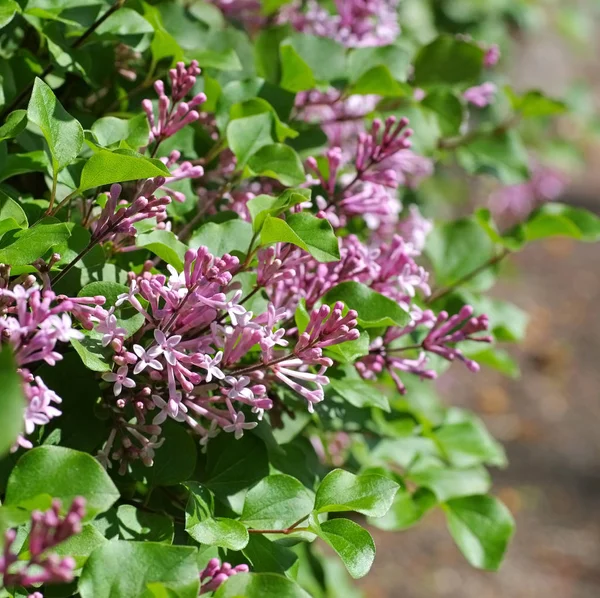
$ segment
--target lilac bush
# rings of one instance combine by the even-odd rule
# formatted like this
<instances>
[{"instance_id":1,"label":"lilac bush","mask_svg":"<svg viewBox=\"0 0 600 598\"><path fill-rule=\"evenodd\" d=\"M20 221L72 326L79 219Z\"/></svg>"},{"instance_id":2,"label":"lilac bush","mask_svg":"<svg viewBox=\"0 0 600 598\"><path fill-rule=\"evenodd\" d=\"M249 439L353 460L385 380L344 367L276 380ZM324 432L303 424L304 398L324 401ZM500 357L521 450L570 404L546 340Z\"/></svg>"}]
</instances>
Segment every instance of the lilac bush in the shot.
<instances>
[{"instance_id":1,"label":"lilac bush","mask_svg":"<svg viewBox=\"0 0 600 598\"><path fill-rule=\"evenodd\" d=\"M522 341L525 315L519 308L486 295L505 261L531 241L561 235L592 242L600 238L600 220L589 212L558 202L569 174L542 156L552 124L568 117L568 104L534 91L518 94L505 82L501 67L509 37L489 39L473 26L458 34L433 29L427 36L414 29L408 0L297 1L219 0L200 2L116 0L40 2L10 0L0 14L1 81L0 108L0 370L4 391L0 402L1 596L160 597L344 596L347 590L324 574L326 542L354 579L368 574L376 553L367 525L390 531L406 530L436 508L444 510L451 537L473 567L497 570L515 528L510 512L492 493L487 466L505 466L504 452L474 413L441 403L434 382L457 362L474 374L488 366L512 375L518 368L498 343ZM459 202L450 190L485 182L489 197ZM500 32L509 30L505 15L490 13Z\"/></svg>"}]
</instances>

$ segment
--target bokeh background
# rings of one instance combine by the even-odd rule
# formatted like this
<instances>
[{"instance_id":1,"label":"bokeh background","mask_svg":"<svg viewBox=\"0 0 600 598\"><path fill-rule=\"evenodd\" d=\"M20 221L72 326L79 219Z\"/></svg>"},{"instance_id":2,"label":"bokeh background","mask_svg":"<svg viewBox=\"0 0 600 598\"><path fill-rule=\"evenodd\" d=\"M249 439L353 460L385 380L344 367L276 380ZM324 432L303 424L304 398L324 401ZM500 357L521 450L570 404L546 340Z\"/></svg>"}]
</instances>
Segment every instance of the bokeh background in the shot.
<instances>
[{"instance_id":1,"label":"bokeh background","mask_svg":"<svg viewBox=\"0 0 600 598\"><path fill-rule=\"evenodd\" d=\"M508 349L518 361L522 372L520 380L510 380L487 369L474 376L459 366L440 390L450 403L468 406L480 414L493 434L505 444L510 463L506 470L493 472L496 491L514 513L518 528L501 571L497 573L477 572L466 563L448 535L442 513L432 512L416 527L400 534L372 530L378 550L372 572L358 584L368 598L565 598L600 598L600 250L597 245L582 245L559 239L533 245L511 260L512 267L493 293L514 302L531 315L525 345ZM597 36L600 31L600 1L559 0L545 4L539 25L522 36L517 35L510 76L518 89L539 88L559 98L581 81L592 88L593 111L600 107L600 71ZM562 200L600 213L600 145L591 138L582 147L586 166L573 179Z\"/></svg>"}]
</instances>

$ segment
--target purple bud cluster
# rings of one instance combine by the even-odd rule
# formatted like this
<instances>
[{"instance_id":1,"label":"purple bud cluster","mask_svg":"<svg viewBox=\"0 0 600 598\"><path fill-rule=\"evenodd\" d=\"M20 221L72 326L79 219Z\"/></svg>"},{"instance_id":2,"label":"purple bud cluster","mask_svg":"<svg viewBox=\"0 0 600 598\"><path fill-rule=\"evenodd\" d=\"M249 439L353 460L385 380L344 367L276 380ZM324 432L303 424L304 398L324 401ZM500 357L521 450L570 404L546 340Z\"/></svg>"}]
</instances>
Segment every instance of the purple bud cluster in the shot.
<instances>
[{"instance_id":1,"label":"purple bud cluster","mask_svg":"<svg viewBox=\"0 0 600 598\"><path fill-rule=\"evenodd\" d=\"M14 552L17 529L10 529L5 532L3 553L0 557L0 571L4 586L28 586L40 584L50 584L67 583L72 581L76 563L72 557L61 558L55 554L48 554L49 550L80 532L82 528L81 521L85 514L85 498L76 497L64 518L60 514L62 505L60 500L55 499L47 512L34 511L31 515L31 530L29 534L29 560L19 559L18 552ZM42 595L35 591L31 596Z\"/></svg>"},{"instance_id":2,"label":"purple bud cluster","mask_svg":"<svg viewBox=\"0 0 600 598\"><path fill-rule=\"evenodd\" d=\"M240 564L234 567L230 564L226 562L221 563L220 559L212 558L205 568L200 573L200 578L201 586L199 594L200 595L216 591L222 583L223 583L230 577L238 573L245 573L249 571L248 565L244 564Z\"/></svg>"}]
</instances>

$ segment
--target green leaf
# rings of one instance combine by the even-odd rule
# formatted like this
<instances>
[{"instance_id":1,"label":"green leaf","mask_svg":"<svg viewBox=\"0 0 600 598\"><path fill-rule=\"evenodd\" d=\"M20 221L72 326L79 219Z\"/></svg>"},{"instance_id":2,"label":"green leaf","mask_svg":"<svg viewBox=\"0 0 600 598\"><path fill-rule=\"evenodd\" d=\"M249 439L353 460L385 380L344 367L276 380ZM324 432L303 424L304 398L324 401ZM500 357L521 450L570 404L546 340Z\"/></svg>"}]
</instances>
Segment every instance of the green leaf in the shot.
<instances>
[{"instance_id":1,"label":"green leaf","mask_svg":"<svg viewBox=\"0 0 600 598\"><path fill-rule=\"evenodd\" d=\"M468 357L476 361L479 365L483 365L491 368L511 378L515 379L519 378L520 374L519 364L511 357L509 353L501 349L495 348L489 348L482 351L475 351L477 352L468 351Z\"/></svg>"},{"instance_id":2,"label":"green leaf","mask_svg":"<svg viewBox=\"0 0 600 598\"><path fill-rule=\"evenodd\" d=\"M422 470L409 472L407 477L418 485L430 489L436 495L437 499L441 502L454 498L486 493L491 488L491 477L484 467L478 466L462 469L443 466L438 467L430 467Z\"/></svg>"},{"instance_id":3,"label":"green leaf","mask_svg":"<svg viewBox=\"0 0 600 598\"><path fill-rule=\"evenodd\" d=\"M445 136L451 136L458 135L465 116L465 111L463 102L450 90L442 88L430 90L420 104L436 113L442 134Z\"/></svg>"},{"instance_id":4,"label":"green leaf","mask_svg":"<svg viewBox=\"0 0 600 598\"><path fill-rule=\"evenodd\" d=\"M261 11L263 15L268 16L276 12L280 8L286 4L288 0L261 0Z\"/></svg>"},{"instance_id":5,"label":"green leaf","mask_svg":"<svg viewBox=\"0 0 600 598\"><path fill-rule=\"evenodd\" d=\"M277 474L268 476L262 480L247 493L241 518L244 523L250 527L262 529L285 529L304 517L308 516L313 508L314 500L314 495L308 490L296 479L288 475Z\"/></svg>"},{"instance_id":6,"label":"green leaf","mask_svg":"<svg viewBox=\"0 0 600 598\"><path fill-rule=\"evenodd\" d=\"M27 508L42 496L49 496L62 499L64 508L68 509L73 499L78 496L83 496L86 500L86 519L91 519L97 514L108 510L119 497L119 492L102 466L89 454L58 446L41 446L28 451L21 456L10 475L7 486L5 504Z\"/></svg>"},{"instance_id":7,"label":"green leaf","mask_svg":"<svg viewBox=\"0 0 600 598\"><path fill-rule=\"evenodd\" d=\"M213 222L209 222L200 227L192 237L189 242L189 248L196 249L204 245L214 256L221 256L227 253L237 252L245 255L249 249L253 234L252 226L249 222L239 219L233 219L219 224Z\"/></svg>"},{"instance_id":8,"label":"green leaf","mask_svg":"<svg viewBox=\"0 0 600 598\"><path fill-rule=\"evenodd\" d=\"M352 281L340 283L323 296L323 303L331 305L338 301L342 301L348 309L353 309L357 311L359 325L365 328L369 328L385 326L404 326L410 321L410 315L398 303L374 291L364 284Z\"/></svg>"},{"instance_id":9,"label":"green leaf","mask_svg":"<svg viewBox=\"0 0 600 598\"><path fill-rule=\"evenodd\" d=\"M449 423L442 426L435 433L435 438L452 464L458 467L469 467L483 463L493 465L502 466L506 464L506 459L502 447L494 440L481 422L473 418L472 420Z\"/></svg>"},{"instance_id":10,"label":"green leaf","mask_svg":"<svg viewBox=\"0 0 600 598\"><path fill-rule=\"evenodd\" d=\"M170 176L169 170L158 160L146 158L131 150L120 149L112 151L101 150L94 154L85 164L82 171L79 191L82 192L93 188L115 183L151 178L158 176Z\"/></svg>"},{"instance_id":11,"label":"green leaf","mask_svg":"<svg viewBox=\"0 0 600 598\"><path fill-rule=\"evenodd\" d=\"M220 547L232 550L241 550L248 544L249 535L245 526L238 521L227 518L213 516L214 508L214 498L211 492L203 486L195 482L189 482L185 485L191 490L186 508L186 516L185 529L192 538L201 544Z\"/></svg>"},{"instance_id":12,"label":"green leaf","mask_svg":"<svg viewBox=\"0 0 600 598\"><path fill-rule=\"evenodd\" d=\"M426 250L434 270L437 284L441 286L452 285L484 264L494 255L494 244L484 229L472 218L465 218L451 222L447 222L436 226L429 236L427 242Z\"/></svg>"},{"instance_id":13,"label":"green leaf","mask_svg":"<svg viewBox=\"0 0 600 598\"><path fill-rule=\"evenodd\" d=\"M356 82L350 88L348 93L358 95L369 95L373 94L385 97L395 97L410 96L411 88L405 85L403 86L396 82L387 66L383 65L375 66L360 76Z\"/></svg>"},{"instance_id":14,"label":"green leaf","mask_svg":"<svg viewBox=\"0 0 600 598\"><path fill-rule=\"evenodd\" d=\"M208 444L207 457L202 483L218 495L231 495L251 486L268 475L268 458L265 445L260 439L251 434L246 434L234 443L228 435L222 434L214 439Z\"/></svg>"},{"instance_id":15,"label":"green leaf","mask_svg":"<svg viewBox=\"0 0 600 598\"><path fill-rule=\"evenodd\" d=\"M369 572L375 557L375 545L369 532L356 523L347 519L334 519L320 523L320 529L314 532L332 547L340 557L352 577L356 579L364 576Z\"/></svg>"},{"instance_id":16,"label":"green leaf","mask_svg":"<svg viewBox=\"0 0 600 598\"><path fill-rule=\"evenodd\" d=\"M15 110L8 115L4 124L5 125L0 126L0 142L13 138L20 134L24 130L27 125L27 110Z\"/></svg>"},{"instance_id":17,"label":"green leaf","mask_svg":"<svg viewBox=\"0 0 600 598\"><path fill-rule=\"evenodd\" d=\"M280 575L269 573L241 573L230 577L226 582L221 585L214 595L214 598L264 598L268 597L285 598L310 598L310 595L306 592L295 582Z\"/></svg>"},{"instance_id":18,"label":"green leaf","mask_svg":"<svg viewBox=\"0 0 600 598\"><path fill-rule=\"evenodd\" d=\"M42 150L19 154L9 154L0 169L0 182L9 179L14 176L21 174L32 172L46 172L48 165L48 160L45 152Z\"/></svg>"},{"instance_id":19,"label":"green leaf","mask_svg":"<svg viewBox=\"0 0 600 598\"><path fill-rule=\"evenodd\" d=\"M414 62L414 85L423 86L443 84L453 85L458 84L466 84L477 80L483 68L484 50L474 43L462 40L450 35L445 34L438 37L419 51Z\"/></svg>"},{"instance_id":20,"label":"green leaf","mask_svg":"<svg viewBox=\"0 0 600 598\"><path fill-rule=\"evenodd\" d=\"M93 552L84 566L78 587L81 598L149 598L148 585L155 583L163 584L168 591L167 596L181 598L196 598L199 590L199 580L196 562L196 548L181 546L169 546L161 543L118 541L113 540L98 548Z\"/></svg>"},{"instance_id":21,"label":"green leaf","mask_svg":"<svg viewBox=\"0 0 600 598\"><path fill-rule=\"evenodd\" d=\"M196 446L194 440L184 427L171 420L167 420L162 426L162 436L166 441L156 452L152 466L146 467L138 461L133 465L133 474L136 479L144 479L153 487L175 485L189 479L192 475L196 465Z\"/></svg>"},{"instance_id":22,"label":"green leaf","mask_svg":"<svg viewBox=\"0 0 600 598\"><path fill-rule=\"evenodd\" d=\"M285 221L268 215L261 230L261 244L265 245L280 242L291 243L307 251L320 262L331 262L340 260L338 241L331 225L326 219L322 219L307 213L302 212L295 214L290 214Z\"/></svg>"},{"instance_id":23,"label":"green leaf","mask_svg":"<svg viewBox=\"0 0 600 598\"><path fill-rule=\"evenodd\" d=\"M481 136L468 144L457 149L456 156L461 166L470 174L486 174L494 176L507 185L515 184L527 181L530 177L529 168L529 156L522 139L516 131L512 131Z\"/></svg>"},{"instance_id":24,"label":"green leaf","mask_svg":"<svg viewBox=\"0 0 600 598\"><path fill-rule=\"evenodd\" d=\"M304 183L306 178L302 162L295 150L288 146L283 144L271 144L262 147L249 158L248 166L255 176L264 176L276 179L286 186L292 186Z\"/></svg>"},{"instance_id":25,"label":"green leaf","mask_svg":"<svg viewBox=\"0 0 600 598\"><path fill-rule=\"evenodd\" d=\"M173 520L166 515L141 510L131 505L124 504L109 510L94 520L93 526L109 540L117 539L156 542L171 544L173 539L174 529Z\"/></svg>"},{"instance_id":26,"label":"green leaf","mask_svg":"<svg viewBox=\"0 0 600 598\"><path fill-rule=\"evenodd\" d=\"M359 377L347 377L340 379L330 376L330 385L341 397L352 405L359 408L370 407L376 407L385 411L390 412L390 407L387 397L377 388L375 384L371 384Z\"/></svg>"},{"instance_id":27,"label":"green leaf","mask_svg":"<svg viewBox=\"0 0 600 598\"><path fill-rule=\"evenodd\" d=\"M446 514L449 531L468 562L475 567L488 570L498 570L509 542L514 532L514 521L508 509L497 499L490 496L480 495L453 499L447 502L444 509Z\"/></svg>"},{"instance_id":28,"label":"green leaf","mask_svg":"<svg viewBox=\"0 0 600 598\"><path fill-rule=\"evenodd\" d=\"M167 263L173 266L179 271L183 270L185 254L187 250L186 245L181 242L173 232L165 230L154 230L147 233L139 234L136 239L136 246L147 249L159 257Z\"/></svg>"},{"instance_id":29,"label":"green leaf","mask_svg":"<svg viewBox=\"0 0 600 598\"><path fill-rule=\"evenodd\" d=\"M65 242L71 236L71 228L67 223L62 223L55 219L49 217L43 219L30 228L5 234L0 243L0 262L14 266L28 265L51 249Z\"/></svg>"},{"instance_id":30,"label":"green leaf","mask_svg":"<svg viewBox=\"0 0 600 598\"><path fill-rule=\"evenodd\" d=\"M343 45L336 41L326 37L322 37L298 33L293 33L289 40L297 54L309 68L314 76L314 80L326 82L345 78L346 72L346 51ZM285 67L284 69L284 79L285 77Z\"/></svg>"},{"instance_id":31,"label":"green leaf","mask_svg":"<svg viewBox=\"0 0 600 598\"><path fill-rule=\"evenodd\" d=\"M532 214L523 225L526 241L533 241L555 236L563 236L586 242L595 242L600 240L600 218L587 210L573 207L565 204L551 202L544 205Z\"/></svg>"},{"instance_id":32,"label":"green leaf","mask_svg":"<svg viewBox=\"0 0 600 598\"><path fill-rule=\"evenodd\" d=\"M516 94L510 87L506 87L505 90L510 100L513 109L521 114L525 118L551 116L564 113L568 108L564 102L548 97L538 90L528 90L525 94L521 95Z\"/></svg>"},{"instance_id":33,"label":"green leaf","mask_svg":"<svg viewBox=\"0 0 600 598\"><path fill-rule=\"evenodd\" d=\"M126 142L128 146L135 150L139 148L144 147L148 144L149 132L149 125L145 114L140 114L130 119L122 119L110 116L101 118L93 124L91 130L100 145L106 147L117 144L122 141Z\"/></svg>"},{"instance_id":34,"label":"green leaf","mask_svg":"<svg viewBox=\"0 0 600 598\"><path fill-rule=\"evenodd\" d=\"M311 68L299 54L288 40L280 44L279 49L281 65L281 72L282 70L280 85L283 89L294 92L316 88L316 81Z\"/></svg>"},{"instance_id":35,"label":"green leaf","mask_svg":"<svg viewBox=\"0 0 600 598\"><path fill-rule=\"evenodd\" d=\"M22 207L14 200L2 191L0 189L0 223L1 223L8 219L13 219L19 228L28 228L28 219Z\"/></svg>"},{"instance_id":36,"label":"green leaf","mask_svg":"<svg viewBox=\"0 0 600 598\"><path fill-rule=\"evenodd\" d=\"M437 503L435 495L429 490L423 488L418 490L413 494L403 489L399 490L389 511L383 517L377 518L369 518L368 523L376 528L388 531L400 531L409 528L419 522L427 512L433 508Z\"/></svg>"},{"instance_id":37,"label":"green leaf","mask_svg":"<svg viewBox=\"0 0 600 598\"><path fill-rule=\"evenodd\" d=\"M93 524L85 524L82 529L81 532L71 537L52 548L52 553L62 557L71 557L75 559L76 568L82 567L92 552L100 546L104 545L107 541L103 535L99 532Z\"/></svg>"},{"instance_id":38,"label":"green leaf","mask_svg":"<svg viewBox=\"0 0 600 598\"><path fill-rule=\"evenodd\" d=\"M356 475L341 469L335 469L326 476L318 487L315 503L315 510L319 513L354 511L373 517L379 517L385 515L392 503L395 495L399 488L398 484L390 479L381 475L367 473Z\"/></svg>"},{"instance_id":39,"label":"green leaf","mask_svg":"<svg viewBox=\"0 0 600 598\"><path fill-rule=\"evenodd\" d=\"M103 348L99 339L87 335L80 341L71 338L71 344L79 355L87 368L96 372L106 372L111 371L112 366L103 355Z\"/></svg>"},{"instance_id":40,"label":"green leaf","mask_svg":"<svg viewBox=\"0 0 600 598\"><path fill-rule=\"evenodd\" d=\"M260 231L263 226L267 216L277 217L292 207L310 199L310 190L306 189L288 189L276 198L268 195L259 195L249 200L247 206L253 222L253 230L256 232Z\"/></svg>"},{"instance_id":41,"label":"green leaf","mask_svg":"<svg viewBox=\"0 0 600 598\"><path fill-rule=\"evenodd\" d=\"M262 147L273 143L273 139L271 133L273 126L273 117L270 111L238 119L231 121L227 127L226 134L229 146L235 155L238 161L238 166L244 166L250 157Z\"/></svg>"},{"instance_id":42,"label":"green leaf","mask_svg":"<svg viewBox=\"0 0 600 598\"><path fill-rule=\"evenodd\" d=\"M244 555L250 562L250 566L253 572L259 573L264 572L269 572L282 574L291 569L298 560L298 556L293 551L279 543L268 539L266 535L258 534L251 534L247 545L242 551Z\"/></svg>"},{"instance_id":43,"label":"green leaf","mask_svg":"<svg viewBox=\"0 0 600 598\"><path fill-rule=\"evenodd\" d=\"M57 172L75 160L83 144L84 138L83 129L80 123L65 111L62 105L57 99L50 87L40 79L36 77L27 111L28 120L38 125L49 147L53 164L53 170Z\"/></svg>"},{"instance_id":44,"label":"green leaf","mask_svg":"<svg viewBox=\"0 0 600 598\"><path fill-rule=\"evenodd\" d=\"M141 52L145 50L149 47L154 28L143 16L133 9L125 7L121 7L118 11L112 13L108 17L95 31L96 35L108 40L126 45L135 50Z\"/></svg>"},{"instance_id":45,"label":"green leaf","mask_svg":"<svg viewBox=\"0 0 600 598\"><path fill-rule=\"evenodd\" d=\"M23 430L24 424L23 416L25 408L25 399L22 387L22 379L17 373L17 367L9 344L4 344L0 352L0 388L2 388L2 399L0 403L0 457L7 453Z\"/></svg>"},{"instance_id":46,"label":"green leaf","mask_svg":"<svg viewBox=\"0 0 600 598\"><path fill-rule=\"evenodd\" d=\"M359 358L369 354L370 339L369 335L366 331L362 330L358 339L352 341L348 341L335 345L331 346L326 349L326 355L341 363L353 363ZM372 406L379 406L385 409L381 404L377 405ZM307 318L304 329L308 322ZM297 308L296 314L299 313Z\"/></svg>"},{"instance_id":47,"label":"green leaf","mask_svg":"<svg viewBox=\"0 0 600 598\"><path fill-rule=\"evenodd\" d=\"M383 46L358 48L351 51L348 58L348 64L347 69L349 78L351 82L356 82L366 73L375 67L382 66L386 67L391 77L395 80L405 82L407 79L410 67L410 54L403 48L392 45Z\"/></svg>"},{"instance_id":48,"label":"green leaf","mask_svg":"<svg viewBox=\"0 0 600 598\"><path fill-rule=\"evenodd\" d=\"M0 8L0 29L4 27L9 24L14 17L17 12L21 12L21 8L18 3L14 0L4 0Z\"/></svg>"}]
</instances>

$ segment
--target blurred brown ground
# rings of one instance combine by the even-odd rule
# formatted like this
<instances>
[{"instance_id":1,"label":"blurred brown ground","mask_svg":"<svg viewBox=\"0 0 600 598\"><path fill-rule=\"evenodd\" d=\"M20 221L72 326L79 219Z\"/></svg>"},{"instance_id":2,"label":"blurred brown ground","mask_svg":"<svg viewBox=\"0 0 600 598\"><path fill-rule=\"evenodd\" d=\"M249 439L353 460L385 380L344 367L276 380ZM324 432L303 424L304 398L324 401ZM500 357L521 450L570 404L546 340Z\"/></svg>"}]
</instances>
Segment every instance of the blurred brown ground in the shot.
<instances>
[{"instance_id":1,"label":"blurred brown ground","mask_svg":"<svg viewBox=\"0 0 600 598\"><path fill-rule=\"evenodd\" d=\"M378 548L374 568L359 584L369 598L561 598L600 598L600 245L580 245L561 239L534 245L512 260L518 271L500 284L493 294L510 300L532 314L526 342L521 348L508 348L520 363L522 378L514 382L487 370L475 376L455 366L450 382L442 389L449 403L467 406L480 414L494 435L505 443L510 462L507 470L493 472L495 491L507 504L517 519L517 532L499 573L478 572L465 563L447 532L441 512L432 514L413 530L392 534L372 530ZM576 55L552 33L543 32L527 40L514 72L520 88L539 87L559 96L571 79L592 81L600 96L600 72L594 47ZM588 165L582 177L575 180L565 199L600 213L600 148L591 146L586 150Z\"/></svg>"}]
</instances>

